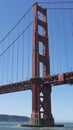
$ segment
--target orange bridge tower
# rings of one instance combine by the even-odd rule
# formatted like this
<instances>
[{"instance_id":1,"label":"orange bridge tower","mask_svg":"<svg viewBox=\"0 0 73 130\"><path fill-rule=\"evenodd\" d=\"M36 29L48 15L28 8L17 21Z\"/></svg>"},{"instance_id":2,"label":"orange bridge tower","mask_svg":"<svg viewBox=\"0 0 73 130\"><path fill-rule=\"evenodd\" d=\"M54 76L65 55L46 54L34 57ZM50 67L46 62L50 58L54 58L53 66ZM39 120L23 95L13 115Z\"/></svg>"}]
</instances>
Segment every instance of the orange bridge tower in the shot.
<instances>
[{"instance_id":1,"label":"orange bridge tower","mask_svg":"<svg viewBox=\"0 0 73 130\"><path fill-rule=\"evenodd\" d=\"M49 52L49 48L48 43L49 45L48 35L47 18L47 10L45 8L41 8L36 2L34 5L34 11L33 28L33 36L32 53L32 79L33 77L32 84L32 106L31 123L33 125L43 125L41 126L46 125L46 126L49 125L54 125L54 121L51 110L51 85L44 85L41 83L40 76L40 63L42 63L42 67L43 66L41 70L42 71L42 75L43 77L46 76L50 75L50 61ZM39 44L42 44L42 54L40 54L39 49ZM43 29L42 30L42 31L41 35L40 32L39 28ZM40 13L41 15L39 18Z\"/></svg>"}]
</instances>

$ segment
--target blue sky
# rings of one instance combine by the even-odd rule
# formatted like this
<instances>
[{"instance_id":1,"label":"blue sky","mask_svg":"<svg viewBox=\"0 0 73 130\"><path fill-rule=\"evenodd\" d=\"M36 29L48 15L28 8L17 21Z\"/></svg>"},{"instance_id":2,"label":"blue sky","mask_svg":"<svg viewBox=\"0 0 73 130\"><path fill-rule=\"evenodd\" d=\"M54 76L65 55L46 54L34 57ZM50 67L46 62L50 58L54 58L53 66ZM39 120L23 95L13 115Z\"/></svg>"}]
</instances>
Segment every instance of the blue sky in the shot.
<instances>
[{"instance_id":1,"label":"blue sky","mask_svg":"<svg viewBox=\"0 0 73 130\"><path fill-rule=\"evenodd\" d=\"M73 12L70 16L70 12L64 12L64 16L63 13L63 12L54 11L50 12L52 13L48 12L48 19L50 14L51 16L49 23L51 25L47 25L49 26L49 37L50 45L49 45L51 49L50 51L50 55L52 55L51 64L51 74L56 73L64 72L69 71L73 68L72 54L73 46L72 42L73 38L72 34L73 24L72 26L73 18L72 16ZM5 34L9 32L9 31L17 22L25 13L35 1L33 0L28 1L26 0L0 0L0 41L4 36ZM62 85L56 87L56 86L52 88L52 112L54 117L56 121L73 121L73 105L72 101L73 97L73 85ZM10 93L11 94L0 95L0 112L1 114L20 115L27 116L31 116L31 111L32 107L31 102L31 91L22 91L24 92ZM66 44L64 46L63 42L66 42L67 44L67 48L62 49ZM68 54L63 55L64 53L64 50L68 50ZM58 28L61 24L62 21L64 24L58 30ZM60 44L58 51L56 51L58 44L59 42ZM59 16L58 20L61 19L61 18L63 19L59 22L60 21L57 21L57 16ZM60 37L58 38L57 34L60 34ZM68 21L68 17L69 15L70 19ZM61 58L60 59L59 55L62 55ZM61 68L57 68L60 66L62 66ZM65 25L65 21L65 20L67 21ZM39 1L44 1L45 0L42 0ZM55 17L53 17L54 15L55 13ZM55 25L53 23L54 21ZM65 35L62 34L65 33ZM51 0L54 1L56 0ZM60 12L60 17L59 15ZM58 56L55 55L57 54ZM67 65L70 64L69 66ZM3 77L2 80L3 82ZM58 24L56 23L58 22ZM55 31L56 29L56 33ZM61 46L61 50L60 48ZM60 53L59 51L60 49ZM66 61L65 59L66 57ZM56 5L55 6L56 8ZM53 22L50 22L51 21Z\"/></svg>"}]
</instances>

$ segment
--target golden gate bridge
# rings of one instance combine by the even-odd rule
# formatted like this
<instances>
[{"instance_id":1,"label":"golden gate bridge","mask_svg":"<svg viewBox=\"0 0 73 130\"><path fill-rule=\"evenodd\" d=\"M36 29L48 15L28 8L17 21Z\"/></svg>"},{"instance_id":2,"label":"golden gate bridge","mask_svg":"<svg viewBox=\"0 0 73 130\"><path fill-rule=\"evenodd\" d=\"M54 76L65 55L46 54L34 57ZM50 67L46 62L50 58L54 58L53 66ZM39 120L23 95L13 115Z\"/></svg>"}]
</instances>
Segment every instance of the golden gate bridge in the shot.
<instances>
[{"instance_id":1,"label":"golden gate bridge","mask_svg":"<svg viewBox=\"0 0 73 130\"><path fill-rule=\"evenodd\" d=\"M70 39L66 35L67 32L71 33L73 32L70 32L71 27L67 27L67 25L71 25L73 21L72 16L72 10L73 8L69 8L67 7L65 11L64 8L49 8L40 6L41 2L38 4L36 3L32 6L30 8L18 22L0 42L0 67L1 71L0 78L1 78L0 83L0 94L2 94L20 91L28 90L32 90L32 108L31 121L31 125L46 126L54 126L54 119L52 115L51 108L51 88L57 85L68 84L73 84L72 58L70 61L69 57L72 53L71 51L73 46L72 43L73 34L71 34ZM68 20L66 24L66 21L70 13L70 19ZM61 72L59 66L61 67L64 62ZM68 16L66 15L66 11L68 11ZM63 70L64 67L66 69L64 70ZM33 16L33 12L34 10L34 14ZM59 10L60 9L60 11L56 11ZM48 24L49 21L49 26ZM32 34L33 31L33 36Z\"/></svg>"}]
</instances>

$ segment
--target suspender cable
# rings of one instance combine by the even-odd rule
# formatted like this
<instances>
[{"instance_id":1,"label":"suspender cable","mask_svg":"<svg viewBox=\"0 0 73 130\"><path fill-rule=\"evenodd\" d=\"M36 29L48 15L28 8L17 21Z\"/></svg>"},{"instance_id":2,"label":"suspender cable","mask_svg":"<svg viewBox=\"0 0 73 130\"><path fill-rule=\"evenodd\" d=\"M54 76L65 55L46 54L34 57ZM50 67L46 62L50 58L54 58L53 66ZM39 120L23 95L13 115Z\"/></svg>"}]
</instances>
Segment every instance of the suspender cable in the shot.
<instances>
[{"instance_id":1,"label":"suspender cable","mask_svg":"<svg viewBox=\"0 0 73 130\"><path fill-rule=\"evenodd\" d=\"M71 35L71 40L70 38L71 42L72 42L69 50L69 56L70 54L69 63L70 63L69 66L69 71L72 71L73 69L72 57L73 47L73 41L72 43L73 40L73 11L70 10L70 17L71 17L70 21L71 25L70 23L71 27L70 25Z\"/></svg>"},{"instance_id":2,"label":"suspender cable","mask_svg":"<svg viewBox=\"0 0 73 130\"><path fill-rule=\"evenodd\" d=\"M64 36L63 34L64 43L63 41L64 45L63 43L64 47L64 52L65 62L65 66L66 70L64 71L69 71L69 63L68 50L68 45L67 38L68 34L67 31L67 27L68 23L64 21L67 21L68 18L68 14L67 16L66 18L66 14L70 13L68 12L70 11L66 12L68 11L65 12L64 10L63 17L63 30Z\"/></svg>"},{"instance_id":3,"label":"suspender cable","mask_svg":"<svg viewBox=\"0 0 73 130\"><path fill-rule=\"evenodd\" d=\"M17 43L17 55L16 53L17 57L17 62L16 65L17 63L16 69L17 67L17 74L15 75L17 75L16 79L18 82L18 67L19 55L19 39L18 37ZM19 37L19 25L18 27L18 35Z\"/></svg>"},{"instance_id":4,"label":"suspender cable","mask_svg":"<svg viewBox=\"0 0 73 130\"><path fill-rule=\"evenodd\" d=\"M12 47L12 55L11 60L12 58L11 69L11 77L13 83L13 74L14 68L13 70L14 66L14 44ZM14 41L15 29L13 32L13 41Z\"/></svg>"},{"instance_id":5,"label":"suspender cable","mask_svg":"<svg viewBox=\"0 0 73 130\"><path fill-rule=\"evenodd\" d=\"M22 44L22 82L24 79L24 34L23 32Z\"/></svg>"},{"instance_id":6,"label":"suspender cable","mask_svg":"<svg viewBox=\"0 0 73 130\"><path fill-rule=\"evenodd\" d=\"M53 41L54 37L54 27L53 20L54 22L53 15L53 11L50 11L49 9L48 13L49 25L49 39L50 53L50 60L51 66L50 64L51 70L51 74L54 74L55 73L54 62L55 64L54 59L54 54L53 49L54 51L54 45Z\"/></svg>"}]
</instances>

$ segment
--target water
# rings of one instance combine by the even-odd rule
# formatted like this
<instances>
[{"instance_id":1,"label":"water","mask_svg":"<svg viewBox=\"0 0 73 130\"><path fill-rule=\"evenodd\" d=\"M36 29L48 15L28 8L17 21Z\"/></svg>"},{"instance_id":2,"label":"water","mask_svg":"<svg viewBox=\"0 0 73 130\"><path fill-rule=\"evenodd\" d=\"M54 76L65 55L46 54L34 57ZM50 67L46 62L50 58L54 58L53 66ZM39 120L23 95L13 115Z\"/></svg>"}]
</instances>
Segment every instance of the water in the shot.
<instances>
[{"instance_id":1,"label":"water","mask_svg":"<svg viewBox=\"0 0 73 130\"><path fill-rule=\"evenodd\" d=\"M19 127L21 126L19 125L23 123L19 122L0 122L0 130L73 130L73 123L65 123L65 127L57 127L51 128L53 127L48 128L50 127L46 127L36 128L38 127L34 128L23 127Z\"/></svg>"}]
</instances>

